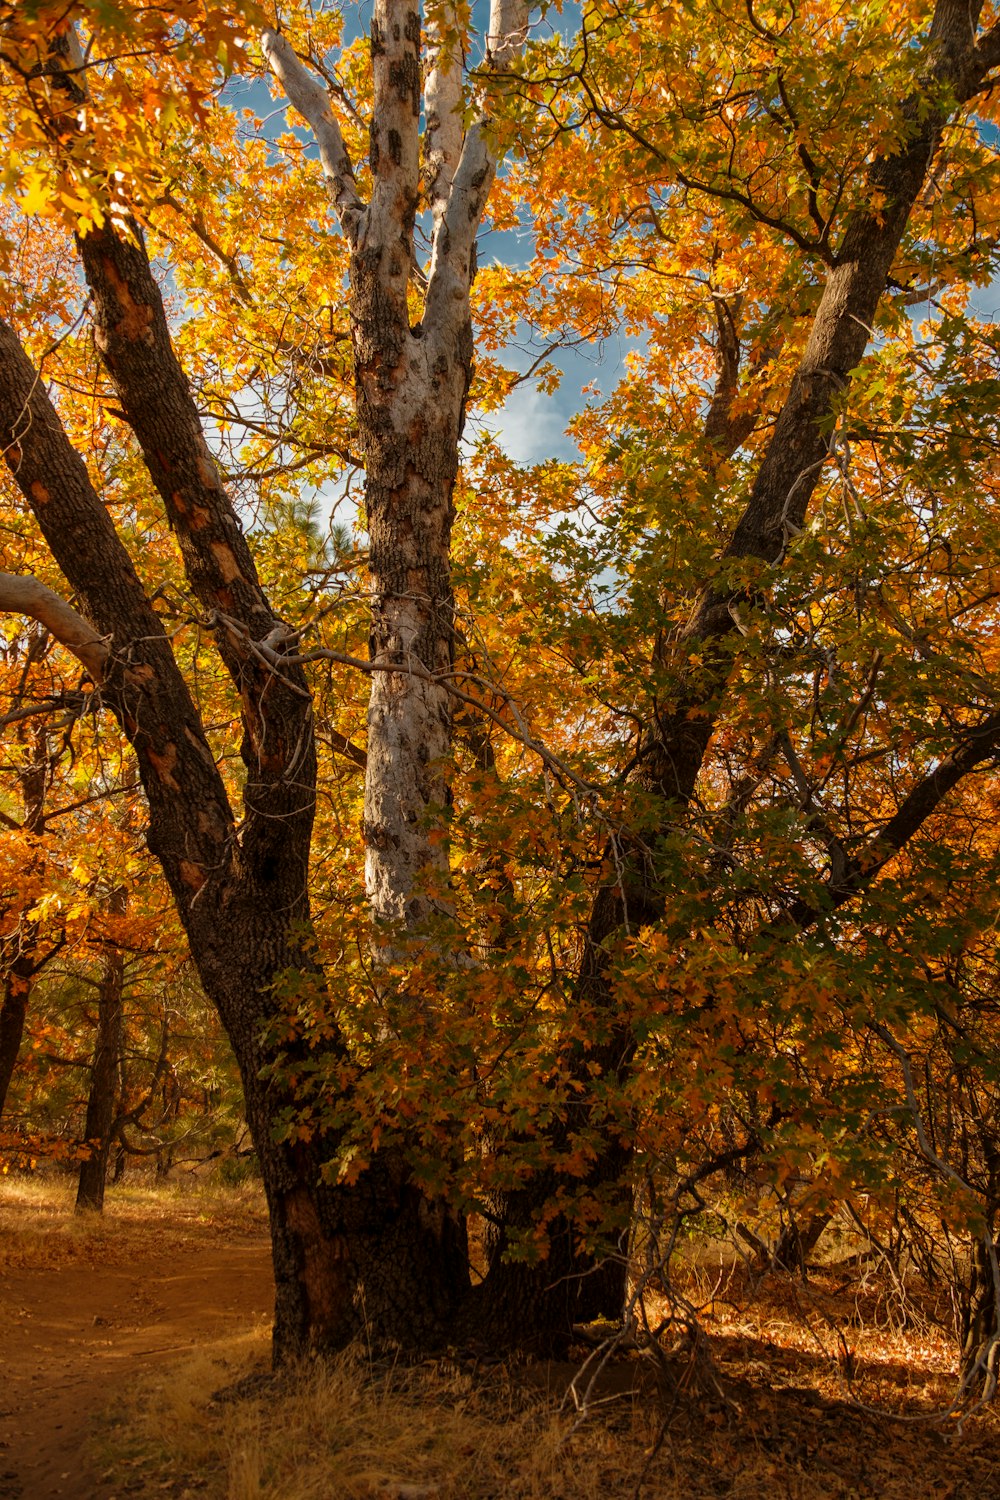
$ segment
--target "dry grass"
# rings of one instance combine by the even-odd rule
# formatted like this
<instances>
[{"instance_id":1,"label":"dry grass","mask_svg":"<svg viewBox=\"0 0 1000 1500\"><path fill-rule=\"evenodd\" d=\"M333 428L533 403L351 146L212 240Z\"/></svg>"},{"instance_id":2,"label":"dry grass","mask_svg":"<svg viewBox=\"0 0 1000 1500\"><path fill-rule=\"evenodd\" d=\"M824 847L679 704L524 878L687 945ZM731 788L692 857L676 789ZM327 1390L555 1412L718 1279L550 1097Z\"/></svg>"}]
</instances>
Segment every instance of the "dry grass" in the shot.
<instances>
[{"instance_id":1,"label":"dry grass","mask_svg":"<svg viewBox=\"0 0 1000 1500\"><path fill-rule=\"evenodd\" d=\"M908 1388L908 1422L858 1406L835 1360L827 1358L776 1282L771 1294L761 1290L759 1310L728 1319L721 1304L709 1320L724 1394L699 1396L682 1359L665 1386L652 1379L650 1360L635 1354L611 1370L606 1397L581 1424L545 1387L565 1388L571 1368L533 1365L476 1372L446 1361L409 1368L372 1363L357 1351L331 1365L302 1369L273 1382L268 1375L266 1333L202 1350L196 1359L162 1372L116 1416L117 1439L108 1472L134 1474L138 1493L166 1493L178 1500L389 1500L619 1500L700 1500L718 1496L764 1500L852 1500L862 1496L890 1500L978 1500L1000 1493L997 1416L981 1413L960 1434L954 1424L920 1420L950 1395L952 1380L936 1344L898 1342L866 1355L870 1367L857 1386L868 1399L891 1395L897 1408Z\"/></svg>"},{"instance_id":2,"label":"dry grass","mask_svg":"<svg viewBox=\"0 0 1000 1500\"><path fill-rule=\"evenodd\" d=\"M180 1249L192 1238L243 1238L267 1234L266 1210L260 1185L252 1182L231 1188L212 1178L188 1178L166 1183L134 1182L108 1189L104 1214L75 1212L76 1174L53 1171L35 1174L16 1174L0 1177L0 1271L98 1262L108 1265L124 1265L137 1255L148 1255L153 1234L157 1248L165 1252Z\"/></svg>"},{"instance_id":3,"label":"dry grass","mask_svg":"<svg viewBox=\"0 0 1000 1500\"><path fill-rule=\"evenodd\" d=\"M751 1277L741 1266L702 1253L683 1272L687 1294L699 1307L721 1381L709 1396L679 1355L660 1383L648 1357L633 1353L613 1368L601 1402L581 1425L559 1402L573 1369L542 1364L478 1369L450 1359L411 1368L370 1361L363 1351L270 1380L268 1328L204 1340L196 1354L143 1375L108 1415L98 1457L116 1497L164 1495L179 1500L432 1500L705 1500L716 1495L747 1500L980 1500L1000 1494L1000 1423L995 1412L982 1412L964 1425L937 1417L955 1391L954 1344L916 1297L903 1320L881 1282L818 1272L806 1284L786 1276ZM33 1267L56 1277L60 1267L91 1263L142 1265L162 1253L260 1235L266 1225L259 1193L188 1181L171 1188L130 1186L110 1194L105 1218L74 1215L72 1179L51 1177L0 1181L0 1268Z\"/></svg>"},{"instance_id":4,"label":"dry grass","mask_svg":"<svg viewBox=\"0 0 1000 1500\"><path fill-rule=\"evenodd\" d=\"M274 1383L267 1378L267 1345L263 1334L213 1349L153 1380L128 1415L117 1413L117 1432L127 1431L134 1447L113 1454L109 1470L120 1478L123 1464L142 1472L150 1488L170 1482L170 1495L215 1500L363 1500L367 1497L438 1497L442 1500L485 1500L498 1495L534 1500L634 1493L656 1425L628 1399L621 1407L622 1424L592 1423L573 1436L572 1419L516 1372L496 1369L484 1380L445 1363L410 1368L370 1364L359 1351L320 1367L301 1369ZM213 1397L220 1387L251 1383L261 1376L261 1387L235 1399Z\"/></svg>"}]
</instances>

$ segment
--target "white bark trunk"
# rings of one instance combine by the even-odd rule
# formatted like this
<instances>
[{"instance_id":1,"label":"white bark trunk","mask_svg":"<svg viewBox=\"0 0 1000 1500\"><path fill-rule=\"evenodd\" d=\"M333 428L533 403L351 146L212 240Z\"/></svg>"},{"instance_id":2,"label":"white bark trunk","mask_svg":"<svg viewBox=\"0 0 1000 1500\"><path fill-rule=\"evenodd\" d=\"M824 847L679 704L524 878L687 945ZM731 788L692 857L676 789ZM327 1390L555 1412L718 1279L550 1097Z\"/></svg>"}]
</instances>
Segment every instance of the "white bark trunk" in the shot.
<instances>
[{"instance_id":1,"label":"white bark trunk","mask_svg":"<svg viewBox=\"0 0 1000 1500\"><path fill-rule=\"evenodd\" d=\"M294 105L311 123L320 145L321 159L350 248L357 409L367 471L366 499L373 595L371 651L383 670L373 673L369 708L365 800L366 886L373 917L381 923L411 928L447 905L447 806L451 727L450 694L433 678L452 671L454 625L449 561L458 448L472 368L470 289L475 270L475 241L496 167L484 116L466 133L457 6L444 0L431 27L425 106L426 193L434 223L432 255L422 320L411 327L415 216L420 196L421 29L417 0L375 0L372 28L373 106L370 157L373 196L366 207L358 197L354 173L324 91L281 38L266 32L264 51ZM486 69L500 74L512 67L526 39L528 7L523 0L492 0Z\"/></svg>"}]
</instances>

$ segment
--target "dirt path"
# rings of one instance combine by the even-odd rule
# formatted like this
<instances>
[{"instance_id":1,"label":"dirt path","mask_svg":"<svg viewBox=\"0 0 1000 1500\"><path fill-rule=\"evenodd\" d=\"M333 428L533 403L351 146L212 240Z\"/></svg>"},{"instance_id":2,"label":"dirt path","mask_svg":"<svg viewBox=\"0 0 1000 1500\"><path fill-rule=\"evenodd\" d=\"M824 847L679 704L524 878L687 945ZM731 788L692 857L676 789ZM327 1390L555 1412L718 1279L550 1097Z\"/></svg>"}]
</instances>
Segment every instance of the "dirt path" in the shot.
<instances>
[{"instance_id":1,"label":"dirt path","mask_svg":"<svg viewBox=\"0 0 1000 1500\"><path fill-rule=\"evenodd\" d=\"M84 1448L95 1431L96 1419L118 1392L162 1359L173 1359L205 1342L232 1333L270 1316L274 1300L268 1241L246 1238L236 1243L200 1242L196 1239L164 1252L162 1247L120 1266L82 1265L7 1270L0 1273L0 1500L108 1500L127 1493L127 1487L101 1480L87 1462Z\"/></svg>"}]
</instances>

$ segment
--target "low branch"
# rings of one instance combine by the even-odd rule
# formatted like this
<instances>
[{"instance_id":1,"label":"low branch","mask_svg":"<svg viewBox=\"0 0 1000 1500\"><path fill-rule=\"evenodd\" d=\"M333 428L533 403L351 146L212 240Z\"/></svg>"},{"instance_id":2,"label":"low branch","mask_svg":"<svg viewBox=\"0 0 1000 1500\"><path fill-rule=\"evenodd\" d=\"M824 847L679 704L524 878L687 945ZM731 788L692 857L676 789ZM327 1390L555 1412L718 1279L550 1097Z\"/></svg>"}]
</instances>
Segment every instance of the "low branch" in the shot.
<instances>
[{"instance_id":1,"label":"low branch","mask_svg":"<svg viewBox=\"0 0 1000 1500\"><path fill-rule=\"evenodd\" d=\"M27 616L42 625L63 645L75 655L96 685L101 685L109 652L108 643L81 614L52 590L32 576L24 576L0 572L0 611Z\"/></svg>"}]
</instances>

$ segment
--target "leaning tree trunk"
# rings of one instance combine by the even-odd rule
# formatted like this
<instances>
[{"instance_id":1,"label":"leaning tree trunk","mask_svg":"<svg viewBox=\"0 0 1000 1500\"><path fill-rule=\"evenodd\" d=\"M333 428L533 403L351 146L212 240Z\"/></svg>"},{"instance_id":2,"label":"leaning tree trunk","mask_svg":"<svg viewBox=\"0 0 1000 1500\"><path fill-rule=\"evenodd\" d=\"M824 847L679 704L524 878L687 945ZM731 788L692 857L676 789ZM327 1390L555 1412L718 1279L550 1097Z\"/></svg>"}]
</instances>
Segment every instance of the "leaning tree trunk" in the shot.
<instances>
[{"instance_id":1,"label":"leaning tree trunk","mask_svg":"<svg viewBox=\"0 0 1000 1500\"><path fill-rule=\"evenodd\" d=\"M900 105L905 131L897 151L874 159L867 178L878 209L859 208L850 216L815 316L808 342L758 470L746 508L721 555L721 577L708 579L688 621L660 654L660 668L673 667L676 685L672 701L658 704L647 725L630 785L661 804L664 835L685 818L726 694L738 647L738 610L750 602L746 584L732 585L724 573L735 561L757 565L762 573L779 566L791 541L801 533L830 448L830 421L867 346L904 232L949 118L973 96L992 60L975 47L981 3L938 0L926 40L928 68L919 88ZM577 995L591 1005L605 1042L597 1049L599 1071L608 1079L627 1071L633 1051L627 1023L616 1018L610 959L616 936L660 921L668 891L658 888L649 843L638 837L616 852L616 883L597 892L586 937ZM590 1257L575 1250L572 1226L557 1220L552 1250L566 1244L562 1256L534 1268L499 1265L483 1289L483 1316L503 1329L532 1304L546 1320L553 1287L579 1284L581 1313L598 1311L603 1289L600 1275L587 1284L594 1268ZM707 417L705 438L716 452L731 451L747 436L731 413L738 387L738 357L720 325L720 380ZM612 1205L627 1201L630 1150L609 1130L583 1189L610 1192ZM540 1218L551 1183L543 1173L509 1197L503 1213L520 1229ZM829 894L838 905L879 867L875 860L849 862L846 880ZM603 1262L606 1291L616 1295L625 1278L612 1236ZM549 1141L556 1157L572 1125L573 1111L586 1115L586 1104L570 1107ZM802 926L819 916L811 904L791 913ZM693 657L700 664L693 676L685 664Z\"/></svg>"},{"instance_id":2,"label":"leaning tree trunk","mask_svg":"<svg viewBox=\"0 0 1000 1500\"><path fill-rule=\"evenodd\" d=\"M123 1040L124 994L125 963L122 949L111 939L106 947L99 990L97 1031L84 1128L84 1140L90 1151L80 1164L76 1209L102 1212L115 1117L116 1085ZM109 914L122 916L126 909L126 890L119 886L112 893L108 902Z\"/></svg>"}]
</instances>

